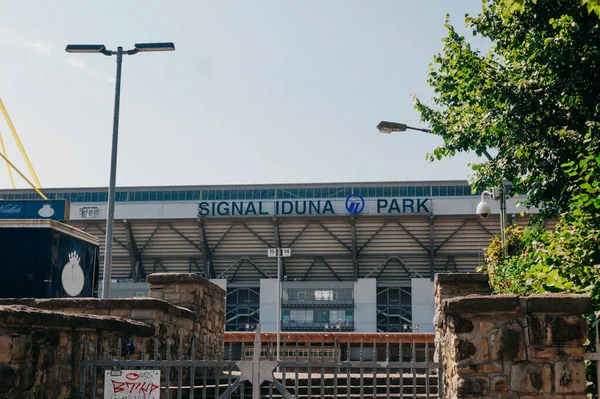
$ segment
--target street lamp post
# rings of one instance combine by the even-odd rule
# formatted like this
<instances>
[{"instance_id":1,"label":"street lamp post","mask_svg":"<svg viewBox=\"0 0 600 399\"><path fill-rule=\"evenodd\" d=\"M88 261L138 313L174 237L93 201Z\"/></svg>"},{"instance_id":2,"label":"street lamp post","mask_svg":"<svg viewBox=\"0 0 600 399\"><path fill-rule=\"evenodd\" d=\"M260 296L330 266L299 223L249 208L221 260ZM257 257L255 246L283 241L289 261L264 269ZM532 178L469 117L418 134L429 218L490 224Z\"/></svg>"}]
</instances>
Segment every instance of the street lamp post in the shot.
<instances>
[{"instance_id":1,"label":"street lamp post","mask_svg":"<svg viewBox=\"0 0 600 399\"><path fill-rule=\"evenodd\" d=\"M174 43L168 42L166 43L143 43L135 44L134 49L123 51L123 47L119 46L116 51L107 50L105 45L67 45L65 51L71 53L99 53L108 56L117 55L117 61L115 91L115 95L111 152L110 173L108 196L108 203L106 233L105 250L103 269L103 279L102 298L109 298L110 294L111 267L112 261L112 251L114 218L115 196L116 173L118 141L118 133L120 102L121 74L122 59L123 54L134 55L140 52L163 51L175 51Z\"/></svg>"},{"instance_id":2,"label":"street lamp post","mask_svg":"<svg viewBox=\"0 0 600 399\"><path fill-rule=\"evenodd\" d=\"M495 200L499 201L500 205L500 211L501 239L503 253L503 257L507 257L508 255L505 232L506 226L506 198L504 184L501 187L495 188L491 191L484 191L481 196L481 201L477 208L477 214L483 218L487 218L491 212L489 205L485 202L484 197L485 193L489 195ZM407 130L413 130L428 133L432 133L432 130L425 128L420 128L412 127L402 123L382 121L376 126L380 133L389 134L393 132L403 132ZM482 153L486 156L488 160L492 160L492 158L488 151L484 149Z\"/></svg>"}]
</instances>

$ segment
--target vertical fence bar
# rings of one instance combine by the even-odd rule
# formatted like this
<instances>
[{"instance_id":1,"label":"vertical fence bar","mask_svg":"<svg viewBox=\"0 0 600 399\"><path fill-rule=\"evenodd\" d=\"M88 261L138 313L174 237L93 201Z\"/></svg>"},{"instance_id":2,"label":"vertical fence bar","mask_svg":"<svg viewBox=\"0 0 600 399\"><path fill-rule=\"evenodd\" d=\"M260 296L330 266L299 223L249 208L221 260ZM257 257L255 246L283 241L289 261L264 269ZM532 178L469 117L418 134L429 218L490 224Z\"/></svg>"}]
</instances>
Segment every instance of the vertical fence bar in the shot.
<instances>
[{"instance_id":1,"label":"vertical fence bar","mask_svg":"<svg viewBox=\"0 0 600 399\"><path fill-rule=\"evenodd\" d=\"M333 371L334 377L333 386L334 394L334 398L337 399L338 397L338 367L336 366ZM339 347L337 338L334 338L334 356L336 363L341 361L341 357L339 355Z\"/></svg>"},{"instance_id":2,"label":"vertical fence bar","mask_svg":"<svg viewBox=\"0 0 600 399\"><path fill-rule=\"evenodd\" d=\"M325 351L325 343L324 336L322 336L321 349L321 391L320 389L321 399L325 398L324 397L325 391L325 386L324 374L325 370L324 365L325 357L324 359Z\"/></svg>"},{"instance_id":3,"label":"vertical fence bar","mask_svg":"<svg viewBox=\"0 0 600 399\"><path fill-rule=\"evenodd\" d=\"M386 397L389 398L390 396L390 364L389 366L390 360L390 353L389 336L386 340Z\"/></svg>"},{"instance_id":4,"label":"vertical fence bar","mask_svg":"<svg viewBox=\"0 0 600 399\"><path fill-rule=\"evenodd\" d=\"M190 398L194 399L195 381L195 375L196 367L195 362L196 358L195 343L195 336L192 336L191 350L189 358L192 361L190 371Z\"/></svg>"},{"instance_id":5,"label":"vertical fence bar","mask_svg":"<svg viewBox=\"0 0 600 399\"><path fill-rule=\"evenodd\" d=\"M429 370L429 352L428 339L426 336L425 347L425 362L426 366L425 371L425 381L426 387L425 385L426 393L426 398L429 399L430 397L430 388L429 379L430 375Z\"/></svg>"},{"instance_id":6,"label":"vertical fence bar","mask_svg":"<svg viewBox=\"0 0 600 399\"><path fill-rule=\"evenodd\" d=\"M273 358L273 355L274 353L272 340L270 338L267 351L267 359L271 360L272 362ZM273 385L272 382L269 386L268 390L269 398L272 398L273 396ZM277 349L276 347L275 351ZM277 358L276 355L275 358Z\"/></svg>"},{"instance_id":7,"label":"vertical fence bar","mask_svg":"<svg viewBox=\"0 0 600 399\"><path fill-rule=\"evenodd\" d=\"M363 343L363 339L361 337L360 344L360 353L359 357L360 363L360 388L359 386L360 392L360 398L363 399L364 397L364 365L363 367L364 359L364 355L363 351L364 351Z\"/></svg>"},{"instance_id":8,"label":"vertical fence bar","mask_svg":"<svg viewBox=\"0 0 600 399\"><path fill-rule=\"evenodd\" d=\"M170 381L170 368L168 364L168 363L167 363L165 369L165 386L164 397L165 399L169 399ZM168 338L166 341L166 346L165 359L167 362L170 361L171 360L170 351L170 341Z\"/></svg>"},{"instance_id":9,"label":"vertical fence bar","mask_svg":"<svg viewBox=\"0 0 600 399\"><path fill-rule=\"evenodd\" d=\"M228 387L232 385L232 366L231 362L233 361L232 342L230 342L229 345L229 354L228 359L230 362L228 366L228 379L227 377L228 383Z\"/></svg>"},{"instance_id":10,"label":"vertical fence bar","mask_svg":"<svg viewBox=\"0 0 600 399\"><path fill-rule=\"evenodd\" d=\"M221 372L221 368L217 366L215 370L215 379L214 377L215 385L215 398L219 398L220 394L220 386ZM219 348L216 349L215 358L218 360L223 360L221 358Z\"/></svg>"},{"instance_id":11,"label":"vertical fence bar","mask_svg":"<svg viewBox=\"0 0 600 399\"><path fill-rule=\"evenodd\" d=\"M208 371L206 365L203 365L202 369L203 375L203 383L202 398L205 399L206 399L207 395L207 389L208 391L207 382L207 373Z\"/></svg>"},{"instance_id":12,"label":"vertical fence bar","mask_svg":"<svg viewBox=\"0 0 600 399\"><path fill-rule=\"evenodd\" d=\"M312 398L312 367L309 365L309 367L307 367L307 384L308 394L307 398L310 399ZM313 364L312 363L312 344L310 339L309 337L308 346L309 364Z\"/></svg>"},{"instance_id":13,"label":"vertical fence bar","mask_svg":"<svg viewBox=\"0 0 600 399\"><path fill-rule=\"evenodd\" d=\"M399 374L399 389L400 397L403 397L404 391L404 369L403 365L404 361L403 354L403 349L402 344L403 346L402 338L400 338L399 343L399 359L400 363Z\"/></svg>"},{"instance_id":14,"label":"vertical fence bar","mask_svg":"<svg viewBox=\"0 0 600 399\"><path fill-rule=\"evenodd\" d=\"M373 380L373 397L376 398L377 386L377 372L378 370L375 366L372 370ZM372 358L375 365L377 361L377 359L376 340L374 338L373 343Z\"/></svg>"},{"instance_id":15,"label":"vertical fence bar","mask_svg":"<svg viewBox=\"0 0 600 399\"><path fill-rule=\"evenodd\" d=\"M240 385L239 391L240 393L240 399L244 399L245 389L245 381L242 381ZM245 352L245 343L244 339L242 339L241 346L241 356L240 354L241 360L245 360L246 357Z\"/></svg>"},{"instance_id":16,"label":"vertical fence bar","mask_svg":"<svg viewBox=\"0 0 600 399\"><path fill-rule=\"evenodd\" d=\"M183 366L182 368L181 363L183 360L183 340L180 336L178 352L178 357L180 364L178 368L178 380L177 395L177 399L182 399L183 374Z\"/></svg>"},{"instance_id":17,"label":"vertical fence bar","mask_svg":"<svg viewBox=\"0 0 600 399\"><path fill-rule=\"evenodd\" d=\"M287 385L286 368L284 367L280 368L281 372L283 385L286 390L287 390ZM283 350L284 356L282 357L280 353L280 358L281 358L286 361L287 355L287 334L284 338L283 346Z\"/></svg>"},{"instance_id":18,"label":"vertical fence bar","mask_svg":"<svg viewBox=\"0 0 600 399\"><path fill-rule=\"evenodd\" d=\"M350 367L346 367L347 381L347 388L346 395L348 399L351 398L351 369ZM349 363L351 359L351 351L350 338L348 335L347 348L347 362Z\"/></svg>"},{"instance_id":19,"label":"vertical fence bar","mask_svg":"<svg viewBox=\"0 0 600 399\"><path fill-rule=\"evenodd\" d=\"M97 338L94 342L93 354L92 359L93 359L92 372L90 384L90 397L91 399L95 399L95 395L97 382L97 377L96 373L97 371L96 367L96 363L98 359L98 340Z\"/></svg>"},{"instance_id":20,"label":"vertical fence bar","mask_svg":"<svg viewBox=\"0 0 600 399\"><path fill-rule=\"evenodd\" d=\"M416 369L412 366L411 369L413 380L413 399L416 399L417 395L417 386ZM414 336L413 336L412 340L411 353L411 362L416 362L416 352Z\"/></svg>"},{"instance_id":21,"label":"vertical fence bar","mask_svg":"<svg viewBox=\"0 0 600 399\"><path fill-rule=\"evenodd\" d=\"M596 360L596 390L597 390L596 394L600 399L600 360ZM600 353L600 337L598 337L598 323L600 323L600 321L598 318L598 313L595 313L596 317L596 353Z\"/></svg>"},{"instance_id":22,"label":"vertical fence bar","mask_svg":"<svg viewBox=\"0 0 600 399\"><path fill-rule=\"evenodd\" d=\"M299 340L300 339L296 338L295 346L296 346L295 354L296 362L297 363L295 369L295 397L299 397L299 368L298 364L299 360Z\"/></svg>"}]
</instances>

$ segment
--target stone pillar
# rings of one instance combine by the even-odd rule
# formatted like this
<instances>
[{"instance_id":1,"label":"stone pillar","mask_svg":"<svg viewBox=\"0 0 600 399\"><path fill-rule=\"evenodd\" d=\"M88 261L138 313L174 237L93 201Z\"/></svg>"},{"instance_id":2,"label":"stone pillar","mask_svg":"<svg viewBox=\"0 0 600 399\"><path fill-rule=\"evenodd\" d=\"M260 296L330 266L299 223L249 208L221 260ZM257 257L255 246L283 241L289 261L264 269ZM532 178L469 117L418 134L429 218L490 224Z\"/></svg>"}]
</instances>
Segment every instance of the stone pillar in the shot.
<instances>
[{"instance_id":1,"label":"stone pillar","mask_svg":"<svg viewBox=\"0 0 600 399\"><path fill-rule=\"evenodd\" d=\"M588 327L581 314L592 311L591 299L585 295L552 294L523 297L512 295L473 295L439 298L445 286L453 284L452 294L460 282L436 281L436 301L438 305L436 312L436 323L444 372L443 381L445 398L531 398L535 397L573 399L585 399L585 385L584 344L588 334ZM458 287L460 294L464 295L462 287Z\"/></svg>"},{"instance_id":2,"label":"stone pillar","mask_svg":"<svg viewBox=\"0 0 600 399\"><path fill-rule=\"evenodd\" d=\"M446 359L441 356L441 333L444 329L444 323L445 319L441 313L442 309L441 302L446 299L474 294L485 295L491 295L491 290L489 283L489 278L487 274L477 273L439 273L435 275L434 288L435 310L434 316L435 340L435 348L434 361L441 362L444 368Z\"/></svg>"},{"instance_id":3,"label":"stone pillar","mask_svg":"<svg viewBox=\"0 0 600 399\"><path fill-rule=\"evenodd\" d=\"M196 325L194 329L199 342L197 346L203 348L203 356L213 356L218 353L222 353L223 345L223 334L225 326L225 306L226 292L222 288L206 279L190 273L155 273L146 277L149 284L149 297L164 300L174 305L186 308L196 313Z\"/></svg>"}]
</instances>

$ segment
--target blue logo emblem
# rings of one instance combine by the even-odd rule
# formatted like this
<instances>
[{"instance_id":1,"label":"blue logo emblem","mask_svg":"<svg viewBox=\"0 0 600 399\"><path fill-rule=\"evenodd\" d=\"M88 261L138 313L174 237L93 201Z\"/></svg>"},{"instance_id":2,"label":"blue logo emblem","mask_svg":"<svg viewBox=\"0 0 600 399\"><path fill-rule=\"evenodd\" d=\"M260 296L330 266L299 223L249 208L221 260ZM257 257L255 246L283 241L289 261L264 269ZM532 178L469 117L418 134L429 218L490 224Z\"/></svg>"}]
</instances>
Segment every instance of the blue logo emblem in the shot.
<instances>
[{"instance_id":1,"label":"blue logo emblem","mask_svg":"<svg viewBox=\"0 0 600 399\"><path fill-rule=\"evenodd\" d=\"M365 202L363 198L360 194L353 194L349 196L348 196L345 203L347 211L352 214L356 215L362 212L365 206Z\"/></svg>"}]
</instances>

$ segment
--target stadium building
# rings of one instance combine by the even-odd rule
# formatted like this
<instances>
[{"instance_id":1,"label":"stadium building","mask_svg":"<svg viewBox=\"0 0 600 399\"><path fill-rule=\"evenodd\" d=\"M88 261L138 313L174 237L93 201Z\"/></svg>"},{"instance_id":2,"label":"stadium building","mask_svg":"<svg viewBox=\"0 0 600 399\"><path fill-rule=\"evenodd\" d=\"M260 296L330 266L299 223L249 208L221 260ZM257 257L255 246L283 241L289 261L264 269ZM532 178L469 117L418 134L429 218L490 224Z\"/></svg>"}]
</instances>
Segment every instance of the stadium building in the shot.
<instances>
[{"instance_id":1,"label":"stadium building","mask_svg":"<svg viewBox=\"0 0 600 399\"><path fill-rule=\"evenodd\" d=\"M227 290L227 331L247 331L260 322L264 332L276 331L276 305L277 259L268 255L268 249L287 248L291 255L281 260L282 292L282 330L301 332L335 331L368 333L385 332L433 332L433 276L440 271L472 272L483 263L483 249L499 230L498 204L488 199L494 214L482 220L474 213L480 198L465 181L297 184L117 188L116 197L111 296L146 295L145 275L156 272L195 272L212 280ZM70 199L70 225L105 240L107 190L103 188L44 189L49 199ZM0 197L6 200L36 199L32 190L0 190ZM520 216L513 199L506 205L510 223L527 224L528 218Z\"/></svg>"}]
</instances>

